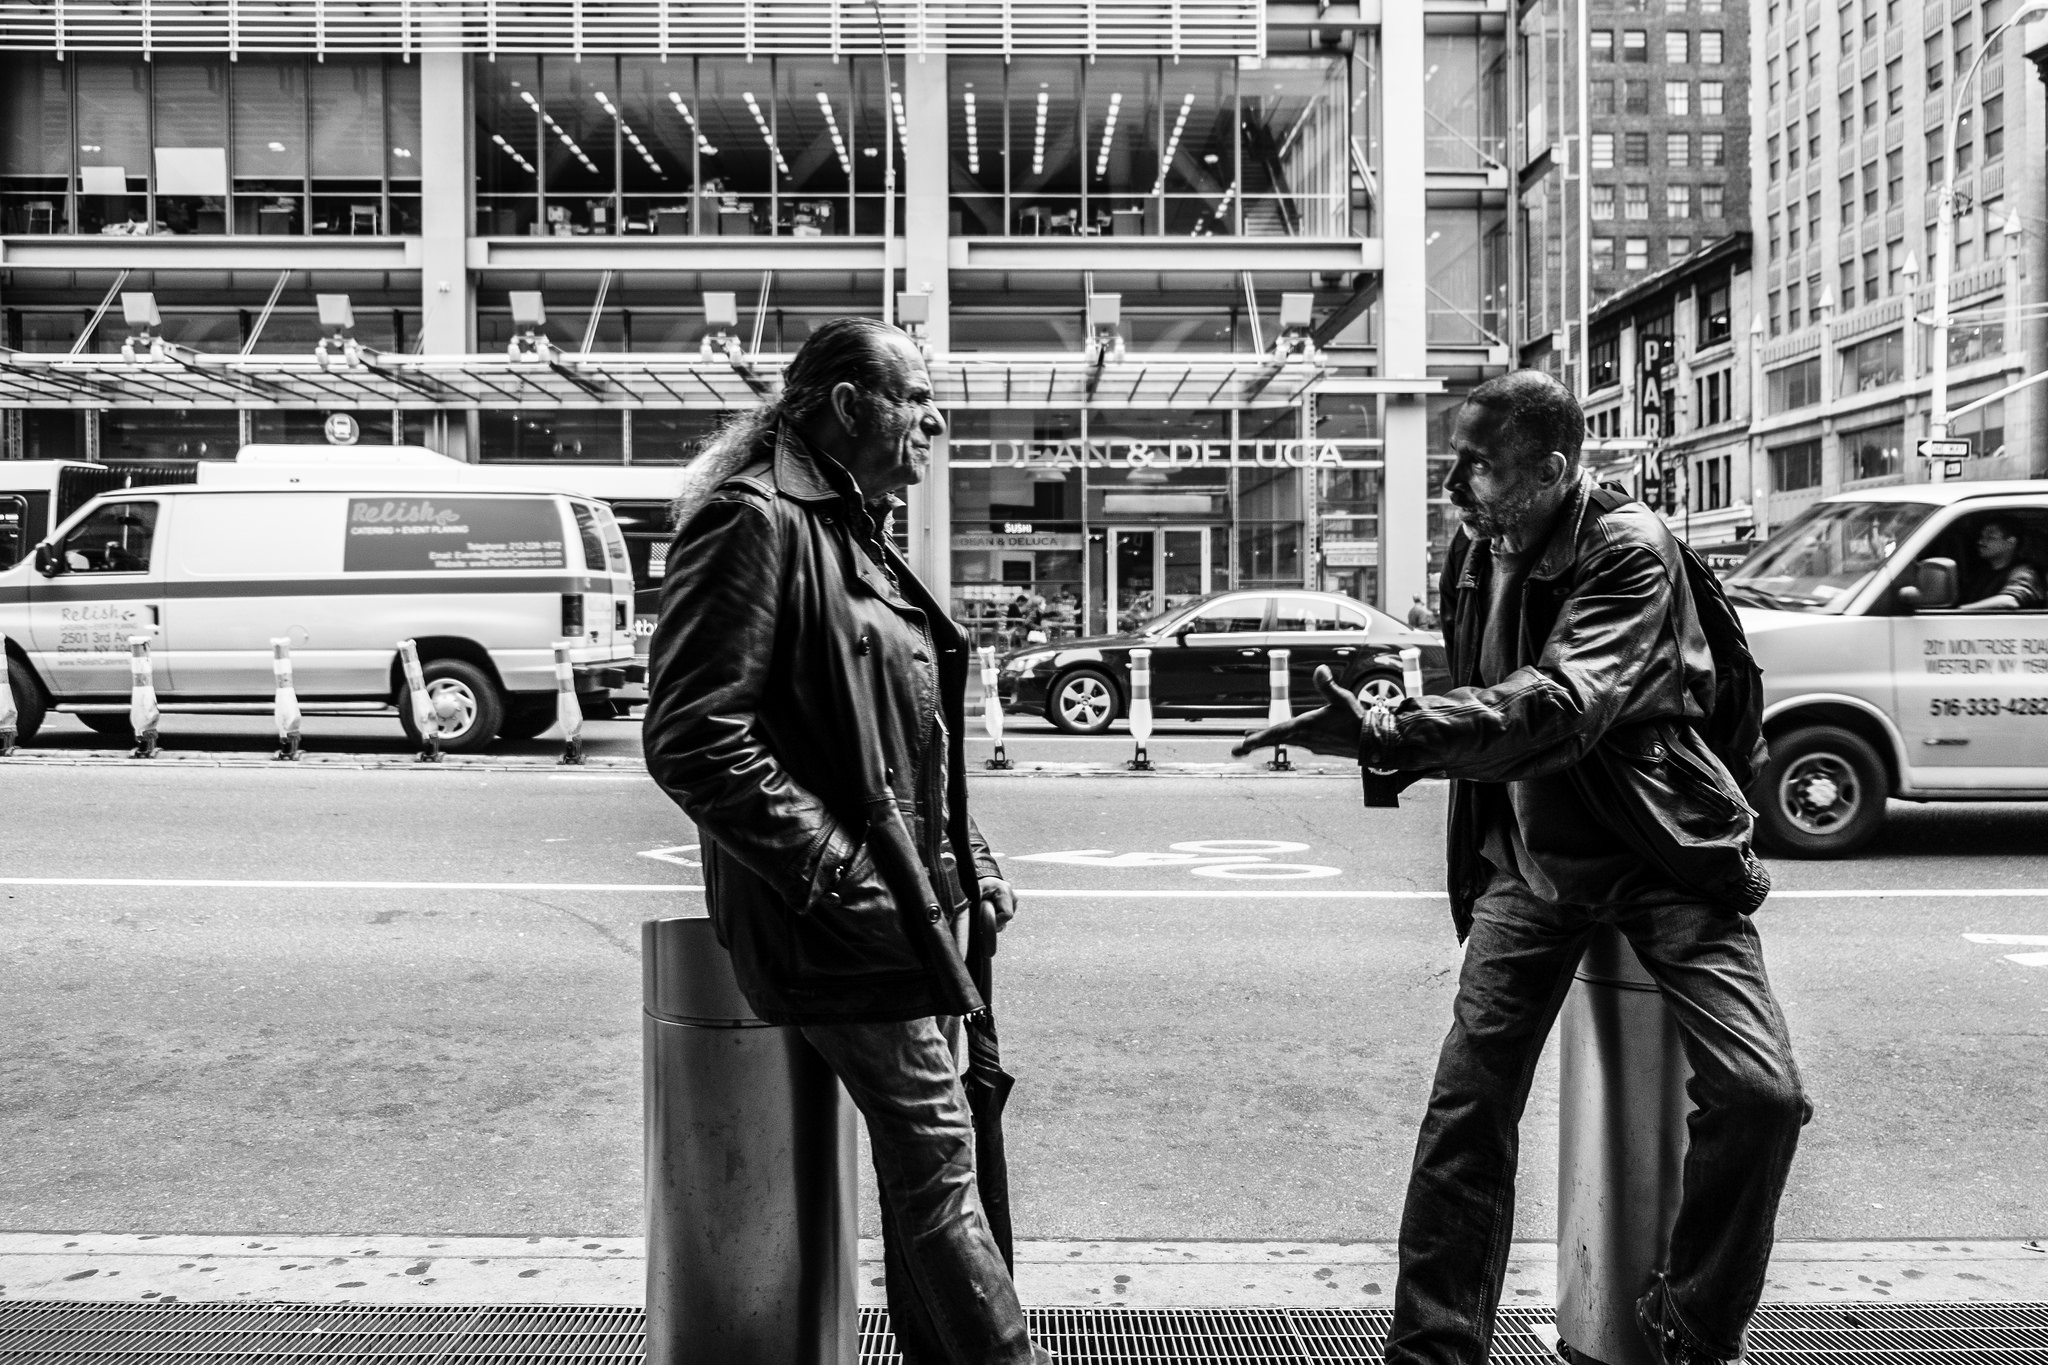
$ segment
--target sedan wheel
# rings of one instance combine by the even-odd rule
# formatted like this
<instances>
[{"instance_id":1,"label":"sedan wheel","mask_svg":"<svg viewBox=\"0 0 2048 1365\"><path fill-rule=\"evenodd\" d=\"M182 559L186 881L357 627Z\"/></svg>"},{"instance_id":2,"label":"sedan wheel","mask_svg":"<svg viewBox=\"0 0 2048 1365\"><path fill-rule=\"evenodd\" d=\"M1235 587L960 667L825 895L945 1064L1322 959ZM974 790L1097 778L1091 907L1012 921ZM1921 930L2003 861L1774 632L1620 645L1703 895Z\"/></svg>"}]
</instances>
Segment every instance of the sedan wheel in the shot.
<instances>
[{"instance_id":1,"label":"sedan wheel","mask_svg":"<svg viewBox=\"0 0 2048 1365\"><path fill-rule=\"evenodd\" d=\"M1371 674L1364 678L1356 688L1356 694L1361 702L1369 706L1379 704L1396 707L1407 695L1399 679L1392 674Z\"/></svg>"},{"instance_id":2,"label":"sedan wheel","mask_svg":"<svg viewBox=\"0 0 2048 1365\"><path fill-rule=\"evenodd\" d=\"M1081 669L1068 674L1055 685L1048 710L1050 719L1061 730L1075 734L1099 734L1105 732L1116 717L1118 708L1116 692L1107 675L1090 669Z\"/></svg>"}]
</instances>

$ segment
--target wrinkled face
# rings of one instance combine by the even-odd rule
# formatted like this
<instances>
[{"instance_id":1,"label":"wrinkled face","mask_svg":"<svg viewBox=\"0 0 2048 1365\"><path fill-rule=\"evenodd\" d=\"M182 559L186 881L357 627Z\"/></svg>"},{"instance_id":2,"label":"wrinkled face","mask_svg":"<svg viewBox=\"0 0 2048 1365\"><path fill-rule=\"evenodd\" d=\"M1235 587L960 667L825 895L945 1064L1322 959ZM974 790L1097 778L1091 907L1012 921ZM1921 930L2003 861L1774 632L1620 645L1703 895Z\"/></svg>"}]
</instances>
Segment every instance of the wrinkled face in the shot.
<instances>
[{"instance_id":1,"label":"wrinkled face","mask_svg":"<svg viewBox=\"0 0 2048 1365\"><path fill-rule=\"evenodd\" d=\"M2016 551L2018 543L2017 538L2007 534L2004 528L1994 523L1982 527L1977 538L1977 551L1980 558L1990 567L2002 569L2010 563Z\"/></svg>"},{"instance_id":2,"label":"wrinkled face","mask_svg":"<svg viewBox=\"0 0 2048 1365\"><path fill-rule=\"evenodd\" d=\"M1446 482L1447 492L1470 536L1523 541L1533 529L1547 489L1539 463L1522 456L1503 429L1503 415L1485 403L1466 402L1461 409L1450 445L1458 459Z\"/></svg>"},{"instance_id":3,"label":"wrinkled face","mask_svg":"<svg viewBox=\"0 0 2048 1365\"><path fill-rule=\"evenodd\" d=\"M936 408L929 375L923 358L907 339L890 338L885 344L892 350L891 378L887 391L862 394L860 429L855 430L849 468L866 497L873 498L922 481L930 460L932 441L946 430L944 421Z\"/></svg>"}]
</instances>

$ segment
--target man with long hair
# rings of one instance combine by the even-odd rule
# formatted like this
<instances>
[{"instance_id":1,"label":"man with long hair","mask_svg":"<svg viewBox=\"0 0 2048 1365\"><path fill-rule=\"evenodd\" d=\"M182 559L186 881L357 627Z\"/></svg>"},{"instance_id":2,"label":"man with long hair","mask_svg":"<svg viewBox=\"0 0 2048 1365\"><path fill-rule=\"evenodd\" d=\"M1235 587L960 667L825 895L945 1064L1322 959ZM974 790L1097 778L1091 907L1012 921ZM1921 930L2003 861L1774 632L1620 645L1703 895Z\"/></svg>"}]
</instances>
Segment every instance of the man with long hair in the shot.
<instances>
[{"instance_id":1,"label":"man with long hair","mask_svg":"<svg viewBox=\"0 0 2048 1365\"><path fill-rule=\"evenodd\" d=\"M949 1033L954 1019L977 1003L960 970L955 927L973 898L992 903L999 926L1015 914L1015 898L968 815L962 730L969 643L896 551L886 526L897 491L924 478L933 440L945 430L921 355L904 332L866 319L842 318L818 328L790 362L780 397L723 429L687 471L653 639L644 744L650 772L702 834L707 903L742 990L762 1020L798 1027L842 1081L868 1124L881 1199L889 1312L905 1361L915 1365L1030 1365L1050 1358L1030 1341L1009 1272L977 1194L974 1131Z\"/></svg>"}]
</instances>

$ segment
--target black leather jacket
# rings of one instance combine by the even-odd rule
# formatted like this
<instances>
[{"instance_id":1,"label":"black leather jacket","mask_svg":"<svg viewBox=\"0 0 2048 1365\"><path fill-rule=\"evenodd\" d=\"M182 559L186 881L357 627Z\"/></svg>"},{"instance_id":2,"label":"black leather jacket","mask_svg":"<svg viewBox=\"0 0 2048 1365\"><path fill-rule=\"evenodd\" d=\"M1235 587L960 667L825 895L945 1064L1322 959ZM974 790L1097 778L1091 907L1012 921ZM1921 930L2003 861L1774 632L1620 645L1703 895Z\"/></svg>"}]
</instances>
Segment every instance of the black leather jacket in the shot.
<instances>
[{"instance_id":1,"label":"black leather jacket","mask_svg":"<svg viewBox=\"0 0 2048 1365\"><path fill-rule=\"evenodd\" d=\"M868 802L885 785L909 825L932 883L957 915L978 877L1000 874L967 814L962 726L969 643L898 555L843 468L785 434L760 459L726 481L678 534L670 552L652 647L644 746L650 773L699 828L710 914L755 1012L771 1023L883 1022L941 1013L939 983L926 966L931 943L918 943L878 874L866 840Z\"/></svg>"},{"instance_id":2,"label":"black leather jacket","mask_svg":"<svg viewBox=\"0 0 2048 1365\"><path fill-rule=\"evenodd\" d=\"M1480 849L1506 798L1504 783L1559 777L1619 849L1630 850L1669 887L1732 912L1753 912L1768 892L1769 877L1749 846L1754 812L1696 729L1714 695L1712 657L1697 617L1675 540L1657 514L1637 501L1601 514L1588 503L1591 479L1584 475L1523 584L1514 670L1492 687L1480 686L1479 665L1492 565L1490 544L1456 535L1440 586L1453 691L1403 702L1392 744L1362 747L1362 764L1412 773L1440 768L1451 776L1448 887L1459 938L1469 930L1473 904L1491 875ZM1543 806L1523 810L1524 832L1531 845L1544 843Z\"/></svg>"}]
</instances>

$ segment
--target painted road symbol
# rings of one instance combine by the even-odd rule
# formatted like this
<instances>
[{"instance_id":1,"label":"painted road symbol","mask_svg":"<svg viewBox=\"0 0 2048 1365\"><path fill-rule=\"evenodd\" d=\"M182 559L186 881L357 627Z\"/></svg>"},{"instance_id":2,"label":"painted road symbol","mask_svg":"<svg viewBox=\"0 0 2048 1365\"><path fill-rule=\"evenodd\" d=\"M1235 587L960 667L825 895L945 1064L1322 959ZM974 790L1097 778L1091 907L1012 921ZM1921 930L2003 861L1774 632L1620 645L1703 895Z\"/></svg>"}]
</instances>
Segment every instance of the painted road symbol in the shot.
<instances>
[{"instance_id":1,"label":"painted road symbol","mask_svg":"<svg viewBox=\"0 0 2048 1365\"><path fill-rule=\"evenodd\" d=\"M2032 946L2048 948L2048 935L2024 935L1967 933L1962 936L1971 943L2002 946ZM2048 968L2048 950L2038 952L2005 954L2006 960L2025 967Z\"/></svg>"},{"instance_id":2,"label":"painted road symbol","mask_svg":"<svg viewBox=\"0 0 2048 1365\"><path fill-rule=\"evenodd\" d=\"M700 845L695 843L640 851L640 856L690 869L697 869L702 867L701 860L695 857Z\"/></svg>"},{"instance_id":3,"label":"painted road symbol","mask_svg":"<svg viewBox=\"0 0 2048 1365\"><path fill-rule=\"evenodd\" d=\"M1262 840L1200 840L1172 843L1167 851L1118 852L1106 849L1081 849L1020 856L1018 860L1073 866L1105 868L1181 868L1195 875L1215 878L1267 881L1322 878L1341 875L1340 868L1318 865L1274 862L1272 855L1305 852L1311 846L1297 842Z\"/></svg>"}]
</instances>

